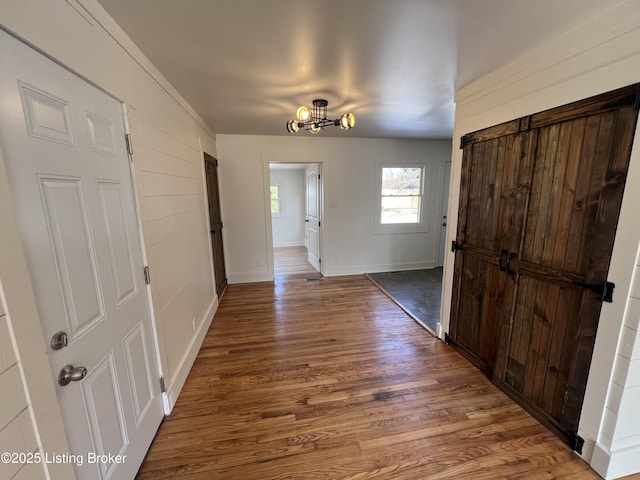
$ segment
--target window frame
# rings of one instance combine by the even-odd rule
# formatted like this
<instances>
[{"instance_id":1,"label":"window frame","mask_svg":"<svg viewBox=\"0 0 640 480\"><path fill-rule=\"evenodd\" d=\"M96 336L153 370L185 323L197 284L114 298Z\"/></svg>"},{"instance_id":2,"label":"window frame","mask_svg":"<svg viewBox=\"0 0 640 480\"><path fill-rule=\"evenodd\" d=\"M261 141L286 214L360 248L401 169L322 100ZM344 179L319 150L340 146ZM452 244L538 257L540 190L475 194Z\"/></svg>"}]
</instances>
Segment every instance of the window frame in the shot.
<instances>
[{"instance_id":1,"label":"window frame","mask_svg":"<svg viewBox=\"0 0 640 480\"><path fill-rule=\"evenodd\" d=\"M375 190L373 228L373 234L393 234L416 233L428 233L429 209L429 204L427 183L431 177L431 165L427 160L421 161L413 161L393 162L386 161L376 163L375 179ZM382 184L383 170L387 168L418 168L421 170L419 203L419 218L417 223L382 223L381 215L382 211L382 199L387 196L382 194Z\"/></svg>"},{"instance_id":2,"label":"window frame","mask_svg":"<svg viewBox=\"0 0 640 480\"><path fill-rule=\"evenodd\" d=\"M282 194L282 183L278 181L276 182L270 182L270 189L269 187L270 195L270 211L272 217L283 217L284 215L283 209ZM271 196L271 187L276 187L278 191L278 195L277 199L279 212L277 213L273 213L271 202L272 201Z\"/></svg>"}]
</instances>

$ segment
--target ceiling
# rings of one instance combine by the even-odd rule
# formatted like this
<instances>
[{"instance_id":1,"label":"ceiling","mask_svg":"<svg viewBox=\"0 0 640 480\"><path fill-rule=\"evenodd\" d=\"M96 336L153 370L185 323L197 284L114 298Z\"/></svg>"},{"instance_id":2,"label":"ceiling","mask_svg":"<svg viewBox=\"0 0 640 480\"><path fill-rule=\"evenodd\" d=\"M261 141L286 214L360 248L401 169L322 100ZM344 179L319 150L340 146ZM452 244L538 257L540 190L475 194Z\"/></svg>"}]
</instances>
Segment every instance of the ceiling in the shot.
<instances>
[{"instance_id":1,"label":"ceiling","mask_svg":"<svg viewBox=\"0 0 640 480\"><path fill-rule=\"evenodd\" d=\"M327 98L330 119L352 111L356 117L356 127L346 132L331 126L319 135L385 138L449 138L452 133L454 111L453 90L516 58L522 53L611 8L623 0L205 0L97 0L217 134L287 135L285 123L293 118L298 105L310 106L314 98ZM296 135L312 135L306 131Z\"/></svg>"}]
</instances>

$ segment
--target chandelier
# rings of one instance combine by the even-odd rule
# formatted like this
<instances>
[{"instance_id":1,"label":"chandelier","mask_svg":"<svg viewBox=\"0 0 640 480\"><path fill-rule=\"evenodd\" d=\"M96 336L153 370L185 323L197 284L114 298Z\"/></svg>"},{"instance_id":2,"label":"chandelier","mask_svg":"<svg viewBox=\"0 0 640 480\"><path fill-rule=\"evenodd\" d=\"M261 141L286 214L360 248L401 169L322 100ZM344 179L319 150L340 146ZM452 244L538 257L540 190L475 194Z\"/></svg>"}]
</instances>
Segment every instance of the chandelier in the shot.
<instances>
[{"instance_id":1,"label":"chandelier","mask_svg":"<svg viewBox=\"0 0 640 480\"><path fill-rule=\"evenodd\" d=\"M310 110L305 106L299 107L296 113L296 119L287 122L287 131L290 133L296 133L302 129L310 132L316 134L327 126L339 126L344 130L350 130L355 124L355 116L351 113L343 114L340 118L333 120L327 119L327 113L328 101L324 99L314 99L312 110Z\"/></svg>"}]
</instances>

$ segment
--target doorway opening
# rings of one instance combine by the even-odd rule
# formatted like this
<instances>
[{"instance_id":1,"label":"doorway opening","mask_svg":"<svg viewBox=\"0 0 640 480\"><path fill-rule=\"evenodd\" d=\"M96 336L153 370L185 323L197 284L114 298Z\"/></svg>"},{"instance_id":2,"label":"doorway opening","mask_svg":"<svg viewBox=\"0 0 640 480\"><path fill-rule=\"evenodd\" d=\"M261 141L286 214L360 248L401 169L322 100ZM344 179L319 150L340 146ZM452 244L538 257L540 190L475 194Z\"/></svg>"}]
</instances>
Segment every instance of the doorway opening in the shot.
<instances>
[{"instance_id":1,"label":"doorway opening","mask_svg":"<svg viewBox=\"0 0 640 480\"><path fill-rule=\"evenodd\" d=\"M322 274L322 186L321 163L285 163L269 162L271 214L274 264L274 275L278 277L284 275L301 275L307 278L319 278Z\"/></svg>"},{"instance_id":2,"label":"doorway opening","mask_svg":"<svg viewBox=\"0 0 640 480\"><path fill-rule=\"evenodd\" d=\"M367 273L368 278L412 318L433 336L441 336L441 302L445 255L447 246L448 212L451 171L451 162L447 161L443 164L440 176L443 185L441 203L437 214L439 222L434 221L434 227L438 226L439 232L434 267L421 269Z\"/></svg>"}]
</instances>

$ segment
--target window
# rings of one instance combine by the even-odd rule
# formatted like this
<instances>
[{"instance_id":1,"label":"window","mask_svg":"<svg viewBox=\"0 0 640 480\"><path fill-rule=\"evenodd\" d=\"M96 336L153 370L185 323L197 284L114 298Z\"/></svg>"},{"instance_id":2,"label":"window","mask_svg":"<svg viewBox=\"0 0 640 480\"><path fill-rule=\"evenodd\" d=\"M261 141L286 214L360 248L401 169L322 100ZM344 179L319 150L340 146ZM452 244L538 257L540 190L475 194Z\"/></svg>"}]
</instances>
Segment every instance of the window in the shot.
<instances>
[{"instance_id":1,"label":"window","mask_svg":"<svg viewBox=\"0 0 640 480\"><path fill-rule=\"evenodd\" d=\"M281 201L281 189L280 184L271 184L270 187L270 192L271 212L272 216L282 216Z\"/></svg>"},{"instance_id":2,"label":"window","mask_svg":"<svg viewBox=\"0 0 640 480\"><path fill-rule=\"evenodd\" d=\"M376 162L376 174L373 234L401 233L426 233L428 222L429 198L428 188L431 168L431 162L416 158L415 161L405 163L395 162L386 163Z\"/></svg>"},{"instance_id":3,"label":"window","mask_svg":"<svg viewBox=\"0 0 640 480\"><path fill-rule=\"evenodd\" d=\"M422 199L422 167L382 167L382 174L381 195L380 224L415 224L420 222L420 214Z\"/></svg>"}]
</instances>

